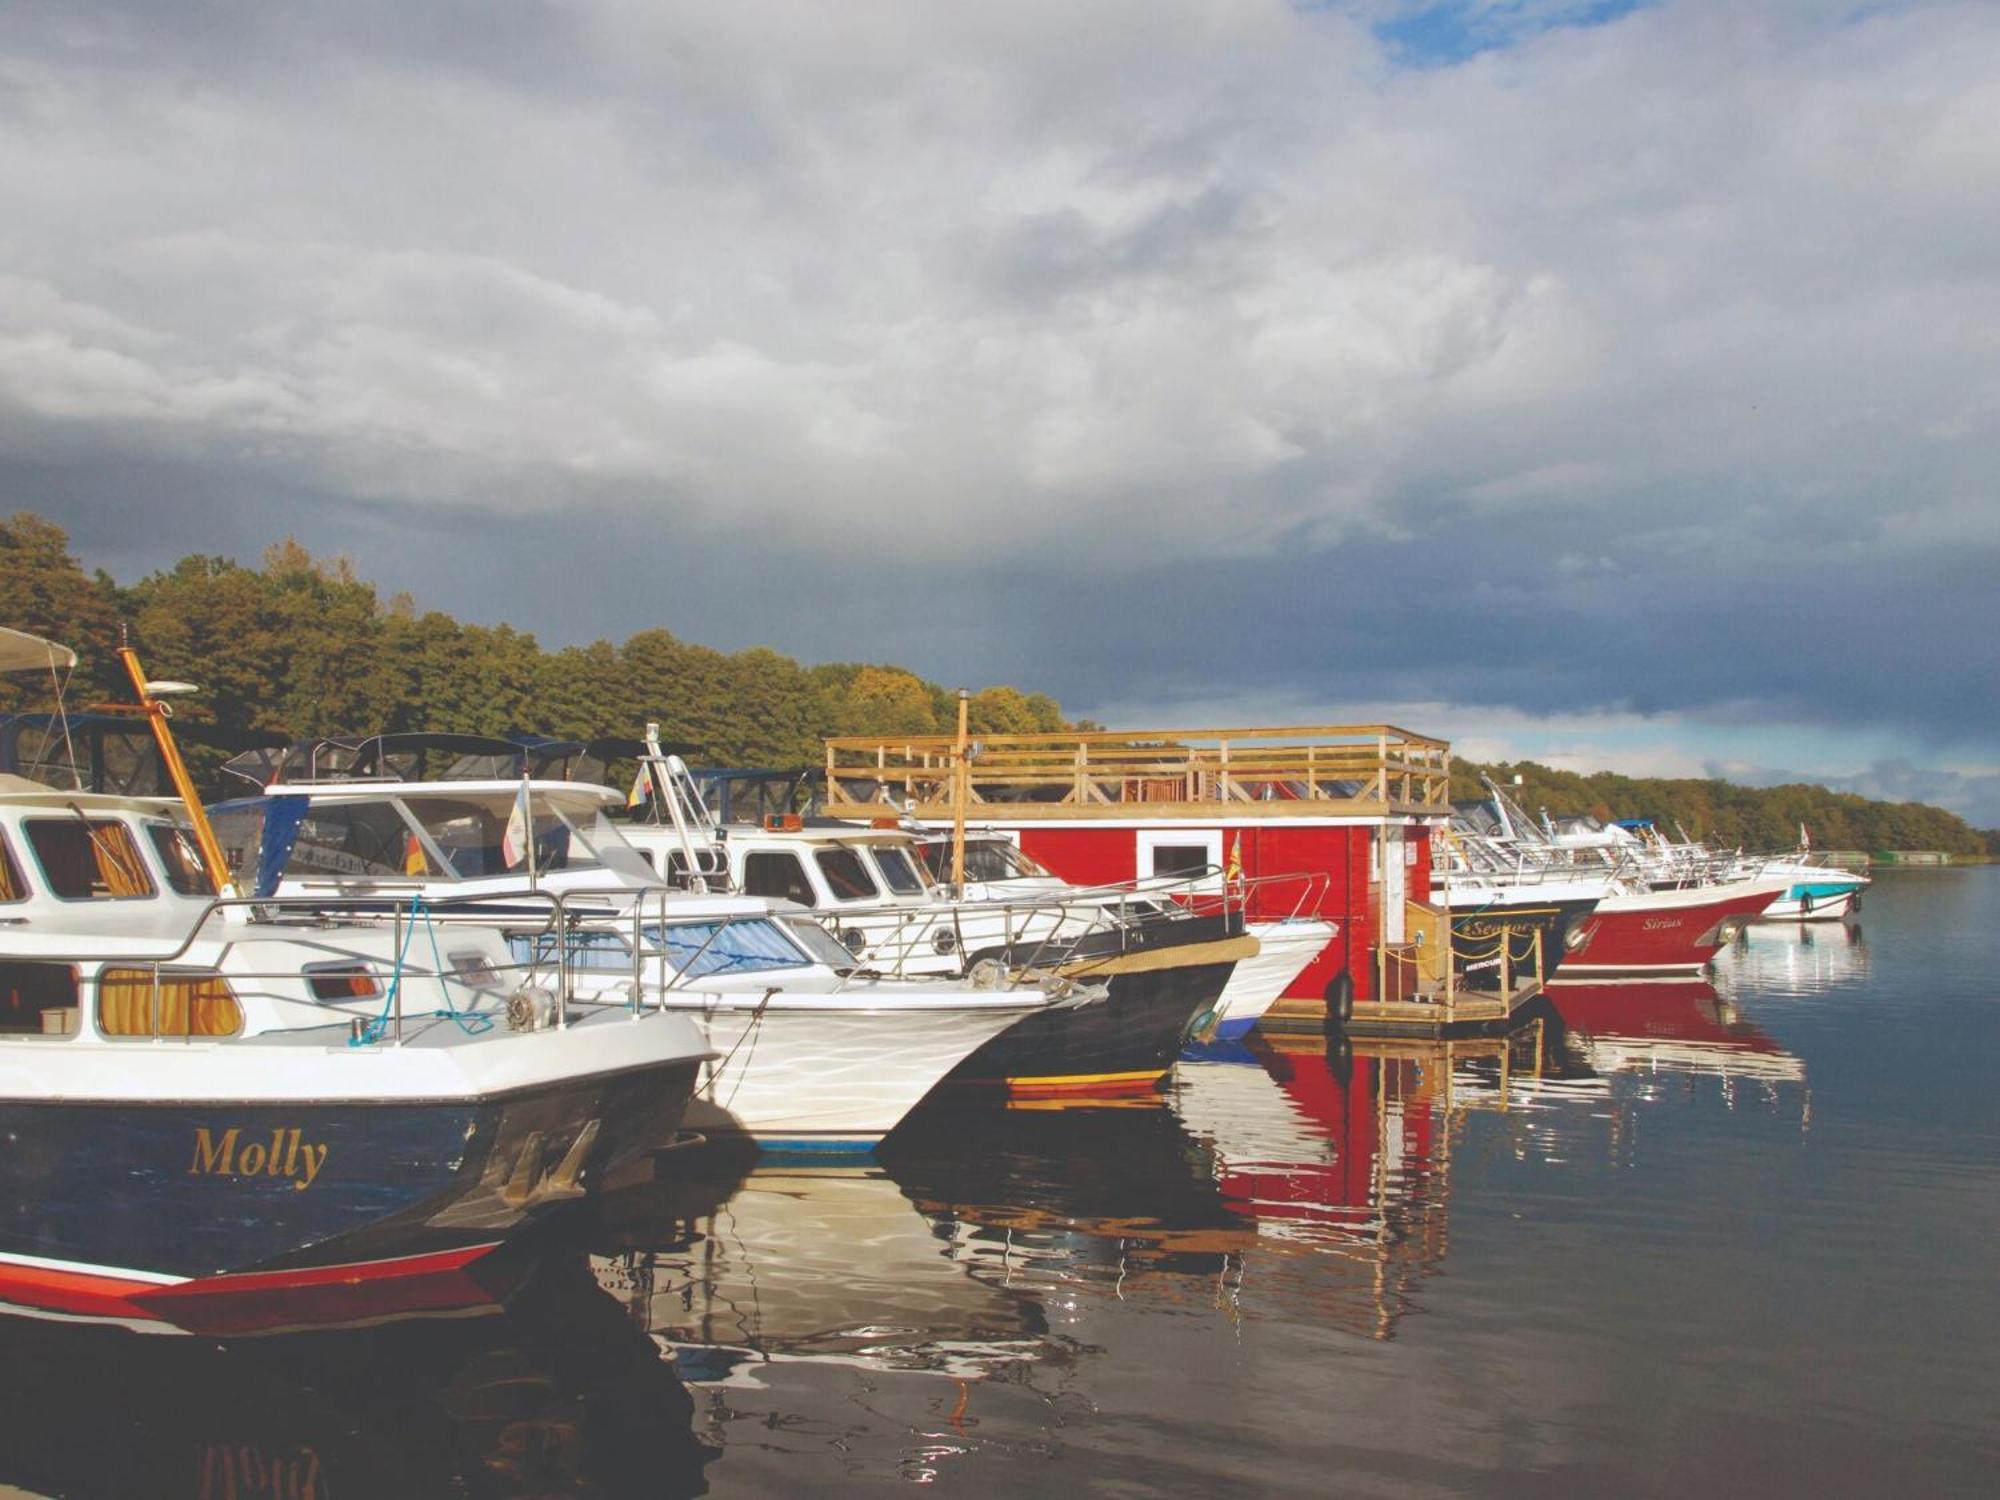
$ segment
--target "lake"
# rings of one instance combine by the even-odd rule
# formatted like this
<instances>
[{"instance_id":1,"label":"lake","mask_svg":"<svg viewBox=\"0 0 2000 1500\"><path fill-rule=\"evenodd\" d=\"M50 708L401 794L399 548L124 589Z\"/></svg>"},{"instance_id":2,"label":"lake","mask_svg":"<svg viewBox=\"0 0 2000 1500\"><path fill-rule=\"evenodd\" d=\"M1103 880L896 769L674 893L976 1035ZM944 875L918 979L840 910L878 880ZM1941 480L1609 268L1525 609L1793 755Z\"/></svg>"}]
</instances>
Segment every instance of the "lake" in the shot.
<instances>
[{"instance_id":1,"label":"lake","mask_svg":"<svg viewBox=\"0 0 2000 1500\"><path fill-rule=\"evenodd\" d=\"M7 1320L0 1484L49 1495L872 1495L906 1482L963 1494L1902 1495L1990 1492L2000 1454L2000 1097L1993 1088L2000 870L1885 871L1854 928L1753 928L1704 981L1569 989L1550 1016L1507 1043L1365 1044L1329 1059L1322 1037L1280 1037L1182 1064L1168 1096L1129 1107L925 1112L862 1167L732 1161L687 1151L564 1228L505 1315L222 1346Z\"/></svg>"}]
</instances>

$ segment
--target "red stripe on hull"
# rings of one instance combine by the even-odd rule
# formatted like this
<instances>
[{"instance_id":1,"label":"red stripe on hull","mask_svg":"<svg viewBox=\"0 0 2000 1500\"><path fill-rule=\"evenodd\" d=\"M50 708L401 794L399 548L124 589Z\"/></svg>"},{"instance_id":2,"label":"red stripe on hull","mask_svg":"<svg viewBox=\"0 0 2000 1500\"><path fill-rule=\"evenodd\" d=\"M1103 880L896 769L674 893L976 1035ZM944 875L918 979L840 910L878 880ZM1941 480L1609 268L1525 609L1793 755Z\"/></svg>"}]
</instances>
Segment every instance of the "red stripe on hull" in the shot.
<instances>
[{"instance_id":1,"label":"red stripe on hull","mask_svg":"<svg viewBox=\"0 0 2000 1500\"><path fill-rule=\"evenodd\" d=\"M1550 978L1550 984L1585 983L1609 973L1698 972L1725 944L1728 935L1717 931L1729 919L1748 920L1772 903L1778 893L1771 888L1690 905L1664 900L1657 904L1640 904L1609 909L1602 903L1584 923L1561 968Z\"/></svg>"},{"instance_id":2,"label":"red stripe on hull","mask_svg":"<svg viewBox=\"0 0 2000 1500\"><path fill-rule=\"evenodd\" d=\"M106 1272L86 1272L0 1263L0 1302L56 1315L153 1324L169 1330L219 1337L373 1322L497 1304L506 1289L506 1277L480 1276L473 1266L498 1246L485 1244L414 1256L349 1264L222 1275L164 1284Z\"/></svg>"}]
</instances>

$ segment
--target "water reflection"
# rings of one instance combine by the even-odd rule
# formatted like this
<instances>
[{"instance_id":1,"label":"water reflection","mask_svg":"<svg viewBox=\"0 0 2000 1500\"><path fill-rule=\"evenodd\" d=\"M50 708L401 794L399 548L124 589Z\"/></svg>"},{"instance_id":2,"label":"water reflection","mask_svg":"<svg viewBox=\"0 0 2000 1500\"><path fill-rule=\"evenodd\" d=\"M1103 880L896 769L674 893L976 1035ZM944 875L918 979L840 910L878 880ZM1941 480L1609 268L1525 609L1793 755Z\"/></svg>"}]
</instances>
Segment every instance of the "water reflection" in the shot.
<instances>
[{"instance_id":1,"label":"water reflection","mask_svg":"<svg viewBox=\"0 0 2000 1500\"><path fill-rule=\"evenodd\" d=\"M755 1385L761 1364L814 1360L880 1370L913 1370L974 1377L1034 1354L1042 1323L1033 1299L1007 1295L964 1273L942 1234L919 1211L896 1180L878 1165L772 1165L741 1171L721 1161L695 1157L663 1168L657 1182L607 1198L591 1261L598 1283L624 1304L633 1321L675 1352L689 1378Z\"/></svg>"},{"instance_id":2,"label":"water reflection","mask_svg":"<svg viewBox=\"0 0 2000 1500\"><path fill-rule=\"evenodd\" d=\"M1794 1083L1805 1082L1805 1064L1761 1028L1743 1017L1734 1001L1704 979L1566 988L1558 1003L1575 1051L1597 1074L1671 1074Z\"/></svg>"},{"instance_id":3,"label":"water reflection","mask_svg":"<svg viewBox=\"0 0 2000 1500\"><path fill-rule=\"evenodd\" d=\"M1237 1257L1255 1238L1227 1206L1214 1180L1212 1160L1161 1098L1149 1098L1119 1107L1079 1105L1042 1110L969 1110L934 1113L924 1129L885 1142L881 1157L969 1275L992 1288L1041 1293L1048 1307L1072 1313L1096 1296L1204 1306L1226 1302Z\"/></svg>"},{"instance_id":4,"label":"water reflection","mask_svg":"<svg viewBox=\"0 0 2000 1500\"><path fill-rule=\"evenodd\" d=\"M1504 1110L1537 1081L1553 1075L1546 1027L1516 1038L1414 1043L1366 1041L1332 1049L1319 1036L1272 1036L1233 1056L1220 1053L1178 1067L1173 1107L1196 1138L1208 1145L1223 1200L1257 1235L1244 1279L1275 1278L1286 1301L1303 1297L1319 1322L1371 1338L1390 1338L1400 1317L1413 1306L1415 1289L1446 1255L1453 1140L1470 1110Z\"/></svg>"},{"instance_id":5,"label":"water reflection","mask_svg":"<svg viewBox=\"0 0 2000 1500\"><path fill-rule=\"evenodd\" d=\"M1839 922L1807 924L1749 924L1728 951L1718 973L1730 990L1772 996L1802 997L1822 994L1863 983L1870 974L1870 955L1858 923Z\"/></svg>"},{"instance_id":6,"label":"water reflection","mask_svg":"<svg viewBox=\"0 0 2000 1500\"><path fill-rule=\"evenodd\" d=\"M460 1495L474 1497L691 1495L704 1492L703 1466L714 1456L690 1434L691 1402L672 1369L596 1288L576 1255L550 1255L502 1311L475 1318L409 1321L364 1331L283 1336L227 1344L21 1319L0 1320L0 1356L6 1393L0 1426L0 1485L62 1496L188 1496L206 1500L338 1500L345 1496Z\"/></svg>"}]
</instances>

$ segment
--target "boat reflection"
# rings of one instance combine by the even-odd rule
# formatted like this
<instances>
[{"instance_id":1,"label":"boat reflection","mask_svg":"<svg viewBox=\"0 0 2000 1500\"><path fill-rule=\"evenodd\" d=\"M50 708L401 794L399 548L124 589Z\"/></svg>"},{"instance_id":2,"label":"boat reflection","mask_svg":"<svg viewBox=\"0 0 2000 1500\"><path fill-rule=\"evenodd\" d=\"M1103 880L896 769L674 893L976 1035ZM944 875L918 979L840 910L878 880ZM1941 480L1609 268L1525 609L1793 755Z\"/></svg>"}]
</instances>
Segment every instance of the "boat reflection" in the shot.
<instances>
[{"instance_id":1,"label":"boat reflection","mask_svg":"<svg viewBox=\"0 0 2000 1500\"><path fill-rule=\"evenodd\" d=\"M551 1254L501 1310L477 1318L412 1320L365 1330L275 1336L227 1343L135 1335L112 1327L0 1320L5 1399L0 1411L0 1488L68 1496L188 1496L208 1500L336 1500L342 1496L672 1496L704 1493L703 1468L714 1455L691 1435L691 1402L672 1368L591 1281L578 1255Z\"/></svg>"},{"instance_id":2,"label":"boat reflection","mask_svg":"<svg viewBox=\"0 0 2000 1500\"><path fill-rule=\"evenodd\" d=\"M1322 1322L1365 1337L1388 1338L1413 1303L1416 1286L1439 1266L1447 1250L1452 1144L1469 1110L1505 1110L1554 1070L1544 1027L1514 1038L1426 1042L1374 1040L1330 1046L1320 1034L1263 1035L1235 1055L1212 1050L1207 1060L1182 1062L1173 1098L1178 1115L1213 1154L1217 1184L1230 1211L1255 1228L1256 1242L1246 1261L1245 1282L1282 1279L1285 1298L1306 1297Z\"/></svg>"},{"instance_id":3,"label":"boat reflection","mask_svg":"<svg viewBox=\"0 0 2000 1500\"><path fill-rule=\"evenodd\" d=\"M1753 1079L1776 1083L1804 1083L1806 1075L1803 1060L1785 1050L1773 1037L1741 1016L1734 1003L1704 979L1636 986L1577 986L1563 992L1557 1002L1574 1050L1597 1074L1678 1074L1730 1080Z\"/></svg>"},{"instance_id":4,"label":"boat reflection","mask_svg":"<svg viewBox=\"0 0 2000 1500\"><path fill-rule=\"evenodd\" d=\"M1152 1096L1123 1105L1079 1104L1057 1109L935 1111L920 1128L885 1142L883 1161L928 1219L963 1270L985 1286L1036 1295L1053 1330L1069 1333L1096 1297L1223 1309L1230 1305L1243 1251L1255 1242L1255 1231L1231 1211L1216 1183L1211 1155L1184 1128L1164 1097Z\"/></svg>"},{"instance_id":5,"label":"boat reflection","mask_svg":"<svg viewBox=\"0 0 2000 1500\"><path fill-rule=\"evenodd\" d=\"M1870 954L1858 923L1836 922L1808 924L1750 924L1717 961L1718 980L1728 987L1775 997L1800 997L1824 994L1865 981L1870 973Z\"/></svg>"},{"instance_id":6,"label":"boat reflection","mask_svg":"<svg viewBox=\"0 0 2000 1500\"><path fill-rule=\"evenodd\" d=\"M969 1277L893 1177L875 1163L755 1165L701 1152L662 1166L657 1181L605 1197L590 1260L599 1284L623 1304L633 1322L674 1353L686 1378L745 1386L760 1383L759 1366L790 1361L819 1361L882 1370L926 1371L972 1379L1037 1354L1043 1326L1033 1300L1006 1295Z\"/></svg>"}]
</instances>

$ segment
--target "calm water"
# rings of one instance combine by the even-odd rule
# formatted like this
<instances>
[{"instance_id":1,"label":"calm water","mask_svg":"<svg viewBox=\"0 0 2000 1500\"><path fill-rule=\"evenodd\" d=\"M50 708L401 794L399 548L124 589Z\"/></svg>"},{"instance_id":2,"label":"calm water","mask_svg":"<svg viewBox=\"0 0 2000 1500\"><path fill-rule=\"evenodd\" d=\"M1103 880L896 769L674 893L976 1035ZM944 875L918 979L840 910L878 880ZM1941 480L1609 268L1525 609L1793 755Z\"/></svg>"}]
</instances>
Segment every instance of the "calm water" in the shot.
<instances>
[{"instance_id":1,"label":"calm water","mask_svg":"<svg viewBox=\"0 0 2000 1500\"><path fill-rule=\"evenodd\" d=\"M2000 1480L2000 1109L1991 1066L2000 1044L2000 869L1887 874L1870 893L1859 930L1758 930L1723 958L1712 983L1604 988L1562 1000L1566 1023L1499 1044L1362 1049L1344 1066L1311 1038L1183 1065L1173 1095L1154 1107L927 1115L867 1168L791 1168L684 1160L674 1177L616 1195L590 1223L575 1223L506 1316L220 1348L3 1321L0 1482L51 1495L857 1495L920 1482L966 1494L1984 1495Z\"/></svg>"}]
</instances>

